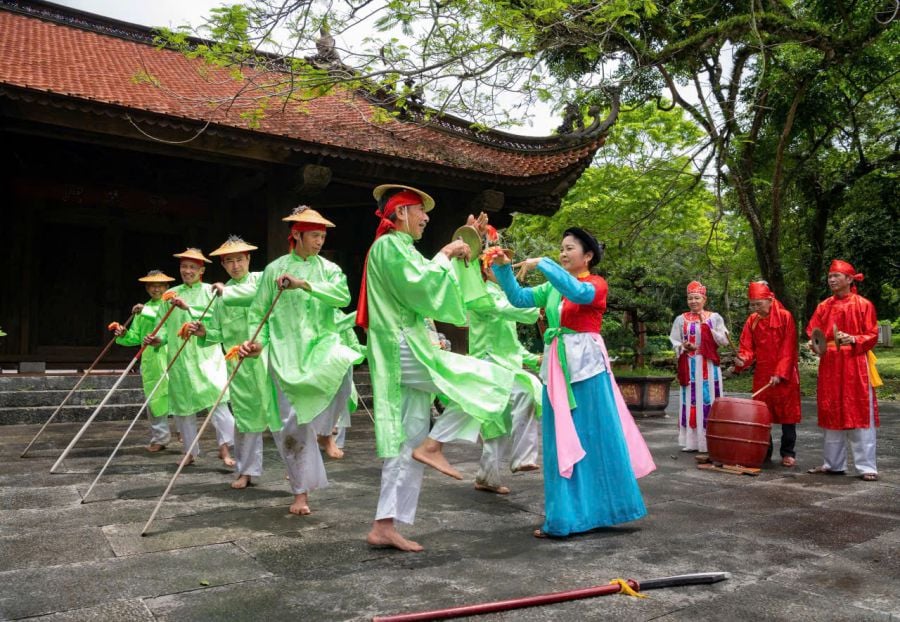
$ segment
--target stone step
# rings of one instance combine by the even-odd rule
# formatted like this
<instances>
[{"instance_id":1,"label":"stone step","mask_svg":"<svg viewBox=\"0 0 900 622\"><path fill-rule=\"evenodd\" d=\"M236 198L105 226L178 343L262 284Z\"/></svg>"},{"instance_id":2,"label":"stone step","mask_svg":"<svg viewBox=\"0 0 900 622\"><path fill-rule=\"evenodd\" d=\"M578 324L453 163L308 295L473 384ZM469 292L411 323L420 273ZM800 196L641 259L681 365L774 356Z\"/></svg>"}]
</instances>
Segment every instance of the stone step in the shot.
<instances>
[{"instance_id":1,"label":"stone step","mask_svg":"<svg viewBox=\"0 0 900 622\"><path fill-rule=\"evenodd\" d=\"M50 406L0 408L0 425L35 424L44 424L58 405ZM132 404L106 404L94 421L133 420L142 404ZM95 406L67 406L63 407L53 423L83 423L94 412Z\"/></svg>"},{"instance_id":2,"label":"stone step","mask_svg":"<svg viewBox=\"0 0 900 622\"><path fill-rule=\"evenodd\" d=\"M81 374L62 374L58 375L50 374L23 375L18 374L1 374L0 379L0 391L12 391L55 390L69 391L81 379ZM107 374L91 374L80 384L79 389L110 389L118 379L121 374ZM140 375L136 373L129 373L119 386L125 388L142 388Z\"/></svg>"},{"instance_id":3,"label":"stone step","mask_svg":"<svg viewBox=\"0 0 900 622\"><path fill-rule=\"evenodd\" d=\"M70 390L0 390L0 408L58 406L68 394ZM101 402L108 393L110 389L94 389L84 390L80 388L66 401L66 406L95 406ZM121 386L111 394L108 404L126 404L141 403L145 399L143 390L139 388L125 388Z\"/></svg>"}]
</instances>

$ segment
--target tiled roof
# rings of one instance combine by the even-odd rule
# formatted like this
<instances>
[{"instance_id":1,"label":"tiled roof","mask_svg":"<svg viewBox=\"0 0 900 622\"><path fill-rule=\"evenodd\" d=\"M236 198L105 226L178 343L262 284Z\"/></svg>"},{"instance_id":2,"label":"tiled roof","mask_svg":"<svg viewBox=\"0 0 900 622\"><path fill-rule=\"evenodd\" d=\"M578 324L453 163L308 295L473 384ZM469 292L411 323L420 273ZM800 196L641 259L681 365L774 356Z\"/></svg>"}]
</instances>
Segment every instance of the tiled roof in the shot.
<instances>
[{"instance_id":1,"label":"tiled roof","mask_svg":"<svg viewBox=\"0 0 900 622\"><path fill-rule=\"evenodd\" d=\"M295 141L297 150L329 153L346 157L388 157L415 161L419 164L502 177L509 181L558 175L583 168L600 143L565 147L553 142L522 138L517 145L515 136L492 132L495 144L488 144L473 136L426 125L392 119L379 123L373 122L374 105L359 93L349 92L324 96L304 103L270 107L256 129L240 113L253 109L256 101L251 90L234 102L232 98L248 83L231 79L224 71L211 70L177 52L93 30L49 21L7 10L0 11L0 84L197 122L210 122L212 127L234 128ZM135 78L142 73L153 77L157 86ZM212 107L210 101L233 101L231 106Z\"/></svg>"}]
</instances>

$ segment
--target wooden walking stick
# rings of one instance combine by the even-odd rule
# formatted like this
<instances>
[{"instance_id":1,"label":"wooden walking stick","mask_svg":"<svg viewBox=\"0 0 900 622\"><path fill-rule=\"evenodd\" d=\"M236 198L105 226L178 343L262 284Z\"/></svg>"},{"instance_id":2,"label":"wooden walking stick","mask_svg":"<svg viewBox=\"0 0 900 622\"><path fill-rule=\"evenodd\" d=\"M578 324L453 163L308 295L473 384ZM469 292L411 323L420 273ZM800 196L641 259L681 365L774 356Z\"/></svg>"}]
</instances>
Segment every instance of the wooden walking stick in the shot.
<instances>
[{"instance_id":1,"label":"wooden walking stick","mask_svg":"<svg viewBox=\"0 0 900 622\"><path fill-rule=\"evenodd\" d=\"M229 387L244 361L244 357L238 354L238 361L215 402L206 415L190 447L186 448L185 453L167 487L158 501L147 522L141 532L141 536L146 536L149 529L157 514L187 462L189 457L194 449L199 443L201 437L219 404L226 394ZM282 282L277 293L264 316L249 341L255 342L264 325L268 320L276 304L284 291L284 282ZM229 351L228 357L236 352L237 345Z\"/></svg>"},{"instance_id":2,"label":"wooden walking stick","mask_svg":"<svg viewBox=\"0 0 900 622\"><path fill-rule=\"evenodd\" d=\"M89 367L85 370L83 374L51 415L27 445L20 456L20 458L25 458L29 450L51 422L54 420L63 407L91 373L95 367L104 357L115 343L117 337L113 336ZM126 330L135 316L133 312L121 327ZM109 329L114 331L117 326L116 321L108 326Z\"/></svg>"},{"instance_id":3,"label":"wooden walking stick","mask_svg":"<svg viewBox=\"0 0 900 622\"><path fill-rule=\"evenodd\" d=\"M125 378L140 358L147 345L143 344L103 399L90 416L51 468L49 473L53 474L83 434L105 405L119 385L123 382ZM170 305L170 307L148 336L151 337L155 336L162 327L173 311L175 307ZM175 297L174 293L167 297L163 295L163 300L170 300Z\"/></svg>"},{"instance_id":4,"label":"wooden walking stick","mask_svg":"<svg viewBox=\"0 0 900 622\"><path fill-rule=\"evenodd\" d=\"M125 441L127 437L145 410L149 407L149 403L178 358L187 345L190 335L185 334L181 345L167 365L165 370L147 397L131 423L125 431L120 440L87 491L83 496L81 502L82 504L86 502L87 498ZM199 317L194 321L202 321L216 297L214 295L210 302Z\"/></svg>"}]
</instances>

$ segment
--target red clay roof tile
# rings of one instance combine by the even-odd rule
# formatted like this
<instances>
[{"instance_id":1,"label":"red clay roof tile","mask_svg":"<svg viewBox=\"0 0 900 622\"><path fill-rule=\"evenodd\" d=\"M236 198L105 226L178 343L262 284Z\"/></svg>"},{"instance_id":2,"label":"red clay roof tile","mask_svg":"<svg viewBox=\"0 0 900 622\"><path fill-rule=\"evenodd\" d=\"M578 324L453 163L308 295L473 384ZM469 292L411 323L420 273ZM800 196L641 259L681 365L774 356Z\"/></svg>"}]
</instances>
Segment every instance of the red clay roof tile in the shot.
<instances>
[{"instance_id":1,"label":"red clay roof tile","mask_svg":"<svg viewBox=\"0 0 900 622\"><path fill-rule=\"evenodd\" d=\"M224 70L211 69L177 52L92 31L0 10L0 83L9 85L197 121L209 121L217 125L268 134L344 151L412 159L438 166L514 178L552 175L590 159L600 142L541 152L499 148L426 125L392 119L382 123L372 122L374 105L359 94L346 92L327 95L305 102L292 102L283 107L271 104L256 129L243 115L255 109L260 92L248 87L248 82L231 79ZM138 78L142 73L153 77L158 87ZM270 77L244 73L250 80Z\"/></svg>"}]
</instances>

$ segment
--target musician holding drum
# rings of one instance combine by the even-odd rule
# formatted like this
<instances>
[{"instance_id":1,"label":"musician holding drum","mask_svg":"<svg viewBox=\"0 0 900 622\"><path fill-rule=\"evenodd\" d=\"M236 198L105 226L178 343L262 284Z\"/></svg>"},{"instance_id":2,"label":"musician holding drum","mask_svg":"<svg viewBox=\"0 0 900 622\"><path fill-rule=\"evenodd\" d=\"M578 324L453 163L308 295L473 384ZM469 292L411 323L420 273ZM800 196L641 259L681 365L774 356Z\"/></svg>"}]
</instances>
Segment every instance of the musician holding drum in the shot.
<instances>
[{"instance_id":1,"label":"musician holding drum","mask_svg":"<svg viewBox=\"0 0 900 622\"><path fill-rule=\"evenodd\" d=\"M787 467L796 466L795 444L796 440L796 425L801 419L798 361L797 332L793 316L776 298L765 281L749 283L748 297L751 313L747 319L740 338L738 355L735 359L735 371L739 373L754 364L753 393L767 387L756 399L766 402L772 417L772 423L781 423L782 433L780 445L781 465ZM771 437L766 460L771 457L773 447Z\"/></svg>"}]
</instances>

